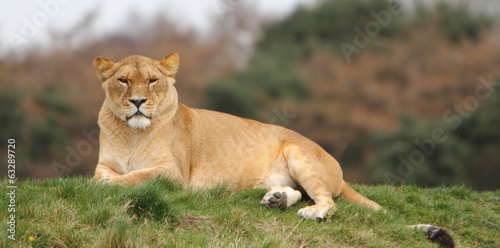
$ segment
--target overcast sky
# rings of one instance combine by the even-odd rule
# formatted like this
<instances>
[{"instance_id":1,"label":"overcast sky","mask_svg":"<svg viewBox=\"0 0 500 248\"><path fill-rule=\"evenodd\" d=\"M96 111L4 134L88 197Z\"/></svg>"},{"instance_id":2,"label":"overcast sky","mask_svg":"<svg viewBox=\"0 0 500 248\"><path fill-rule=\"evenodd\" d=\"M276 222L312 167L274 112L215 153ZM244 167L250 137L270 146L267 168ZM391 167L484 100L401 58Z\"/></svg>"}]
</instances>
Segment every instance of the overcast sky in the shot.
<instances>
[{"instance_id":1,"label":"overcast sky","mask_svg":"<svg viewBox=\"0 0 500 248\"><path fill-rule=\"evenodd\" d=\"M108 0L104 1L100 0L0 0L0 57L13 50L22 51L24 47L29 47L34 45L46 47L50 45L49 39L51 32L63 34L75 27L90 11L97 11L98 15L95 24L92 28L91 33L99 35L121 29L129 14L133 12L142 17L141 19L146 21L151 18L157 17L160 13L165 15L165 18L178 20L178 28L193 28L202 32L210 26L210 18L217 16L223 18L224 11L229 11L242 4L253 5L263 15L275 17L282 16L292 12L300 4L309 4L323 0L141 0ZM462 0L461 2L473 3L485 11L497 13L500 8L500 0ZM411 9L415 1L424 2L436 2L436 0L397 0L402 2L405 7ZM456 0L448 0L453 3Z\"/></svg>"},{"instance_id":2,"label":"overcast sky","mask_svg":"<svg viewBox=\"0 0 500 248\"><path fill-rule=\"evenodd\" d=\"M118 30L122 24L126 22L126 18L133 12L146 20L151 17L155 17L160 13L164 13L168 19L179 20L179 28L192 28L203 31L208 29L210 18L217 16L223 17L224 11L229 11L241 4L253 4L259 12L265 15L278 16L292 12L298 4L305 4L309 0L184 0L180 1L168 0L144 0L140 1L126 0L87 0L83 1L73 0L2 0L0 4L0 56L16 48L21 51L26 47L37 45L47 46L50 32L56 31L59 33L63 33L72 28L89 13L95 9L99 13L92 31L96 35Z\"/></svg>"}]
</instances>

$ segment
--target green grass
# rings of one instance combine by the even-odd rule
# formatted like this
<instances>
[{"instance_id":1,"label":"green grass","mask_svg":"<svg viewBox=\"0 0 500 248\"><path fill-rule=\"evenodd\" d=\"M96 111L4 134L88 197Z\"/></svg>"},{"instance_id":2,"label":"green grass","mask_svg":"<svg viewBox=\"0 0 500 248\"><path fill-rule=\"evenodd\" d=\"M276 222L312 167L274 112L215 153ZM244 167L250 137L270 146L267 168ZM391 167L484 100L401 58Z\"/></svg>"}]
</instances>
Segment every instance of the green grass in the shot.
<instances>
[{"instance_id":1,"label":"green grass","mask_svg":"<svg viewBox=\"0 0 500 248\"><path fill-rule=\"evenodd\" d=\"M352 185L355 189L385 207L387 213L370 211L349 203L341 198L337 199L338 210L324 222L304 220L296 214L299 209L311 203L303 201L285 210L271 209L260 206L259 201L266 191L258 189L234 192L224 187L204 190L184 190L165 179L159 179L134 187L127 187L103 185L82 177L37 181L19 181L16 195L17 212L16 242L7 238L7 205L3 200L0 212L1 222L0 247L307 247L436 247L428 241L423 233L405 228L409 224L428 223L443 227L452 234L459 247L500 247L500 191L490 192L477 192L464 187L436 188L424 189L413 186L368 186ZM1 189L2 198L7 194L7 183L4 179Z\"/></svg>"}]
</instances>

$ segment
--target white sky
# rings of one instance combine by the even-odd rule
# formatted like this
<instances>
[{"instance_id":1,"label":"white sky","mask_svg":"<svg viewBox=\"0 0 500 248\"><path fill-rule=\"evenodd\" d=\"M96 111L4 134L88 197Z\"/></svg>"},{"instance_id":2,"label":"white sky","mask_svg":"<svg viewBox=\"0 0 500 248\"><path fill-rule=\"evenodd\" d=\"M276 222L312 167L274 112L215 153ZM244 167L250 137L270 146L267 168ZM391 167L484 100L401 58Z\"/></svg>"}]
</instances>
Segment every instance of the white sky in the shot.
<instances>
[{"instance_id":1,"label":"white sky","mask_svg":"<svg viewBox=\"0 0 500 248\"><path fill-rule=\"evenodd\" d=\"M13 50L22 51L25 47L38 46L48 46L50 33L55 31L63 33L72 28L92 10L98 10L98 17L92 31L96 34L103 34L110 31L117 31L123 25L131 12L135 12L145 20L155 17L160 13L164 13L168 19L174 19L179 20L179 28L194 28L200 31L208 30L210 18L214 16L218 16L225 11L229 11L239 4L255 4L258 11L265 15L275 16L290 13L299 4L304 4L312 1L304 0L176 0L145 0L141 1L125 0L108 0L104 1L96 0L0 0L0 57Z\"/></svg>"},{"instance_id":2,"label":"white sky","mask_svg":"<svg viewBox=\"0 0 500 248\"><path fill-rule=\"evenodd\" d=\"M224 11L229 11L240 4L254 5L261 14L274 17L289 14L299 4L309 4L323 0L141 0L53 0L0 0L0 58L12 50L21 51L27 47L38 46L45 47L50 46L50 31L63 34L72 28L89 13L94 10L98 10L98 17L91 33L101 35L107 32L122 29L130 13L134 12L142 17L146 21L150 18L154 18L160 13L169 19L179 20L178 24L180 28L194 28L200 31L207 30L210 25L210 18ZM498 13L500 6L500 0L462 0L468 2L481 3L483 10L495 10L494 13ZM399 0L407 7L411 7L416 1L433 2L437 0ZM452 2L456 0L448 0Z\"/></svg>"}]
</instances>

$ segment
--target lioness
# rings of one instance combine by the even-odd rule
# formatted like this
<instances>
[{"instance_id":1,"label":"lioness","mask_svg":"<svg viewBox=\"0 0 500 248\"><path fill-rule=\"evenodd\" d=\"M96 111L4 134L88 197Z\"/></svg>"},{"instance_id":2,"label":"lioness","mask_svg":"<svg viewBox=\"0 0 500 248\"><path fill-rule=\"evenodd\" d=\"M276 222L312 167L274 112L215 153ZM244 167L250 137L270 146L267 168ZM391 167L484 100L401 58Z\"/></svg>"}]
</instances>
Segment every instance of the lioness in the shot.
<instances>
[{"instance_id":1,"label":"lioness","mask_svg":"<svg viewBox=\"0 0 500 248\"><path fill-rule=\"evenodd\" d=\"M190 108L178 102L178 98L174 83L179 64L179 57L177 53L170 53L159 61L141 56L130 56L116 63L102 57L94 59L94 68L101 81L106 96L97 120L100 127L100 144L99 159L93 179L126 185L135 185L162 176L169 178L185 187L204 188L225 184L235 189L264 188L269 189L261 201L263 205L271 207L289 207L301 199L303 191L314 200L315 204L298 210L298 214L307 219L324 219L335 207L332 197L341 195L350 201L376 210L381 209L380 205L366 198L351 188L343 179L342 171L337 161L314 142L295 132L279 126L267 124L214 111Z\"/></svg>"}]
</instances>

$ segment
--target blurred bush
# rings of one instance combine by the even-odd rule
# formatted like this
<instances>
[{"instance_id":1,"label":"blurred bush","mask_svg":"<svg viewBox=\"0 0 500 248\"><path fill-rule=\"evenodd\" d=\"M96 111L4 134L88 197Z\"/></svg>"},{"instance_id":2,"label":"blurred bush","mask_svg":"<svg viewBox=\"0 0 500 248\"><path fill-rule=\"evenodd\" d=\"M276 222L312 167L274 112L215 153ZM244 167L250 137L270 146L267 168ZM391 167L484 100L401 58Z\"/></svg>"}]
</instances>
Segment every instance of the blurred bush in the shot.
<instances>
[{"instance_id":1,"label":"blurred bush","mask_svg":"<svg viewBox=\"0 0 500 248\"><path fill-rule=\"evenodd\" d=\"M99 55L116 61L132 54L139 54L159 59L172 50L181 54L181 65L176 84L180 101L190 106L199 106L286 126L313 140L338 159L342 165L346 180L360 182L413 183L420 185L459 184L463 182L480 189L500 187L494 176L498 174L498 129L493 126L498 122L497 95L479 103L479 107L453 129L442 119L444 113L474 94L478 76L497 75L500 64L500 47L495 16L485 16L479 11L472 13L468 6L451 1L444 1L436 5L426 5L417 1L415 10L392 13L385 26L377 19L397 1L369 0L357 1L331 0L322 2L317 6L302 7L283 19L270 22L244 4L218 18L211 37L202 37L194 32L176 30L178 24L164 19L161 12L151 23L131 18L134 23L125 23L127 34L113 33L98 40L90 40L77 48L69 45L75 37L92 37L84 28L77 32L56 36L53 43L59 45L49 52L30 51L20 60L9 58L0 60L0 77L2 82L17 82L13 84L1 84L0 107L0 120L5 128L2 137L19 137L22 147L19 176L23 179L93 173L97 160L97 115L105 95L92 68L92 60ZM438 128L445 130L446 142L436 143L436 148L412 173L400 178L385 179L387 171L398 175L399 157L409 159L413 151L420 149L414 139L425 140ZM361 46L356 46L356 40L376 21L381 28ZM51 170L51 163L67 164L68 156L75 166L66 168L63 175ZM72 158L78 144L91 144L92 148L79 158ZM342 44L355 46L356 51L347 59ZM245 40L251 40L259 38L253 48ZM93 26L92 21L82 21L81 26Z\"/></svg>"},{"instance_id":2,"label":"blurred bush","mask_svg":"<svg viewBox=\"0 0 500 248\"><path fill-rule=\"evenodd\" d=\"M360 1L336 0L334 1L326 1L319 6L312 9L306 8L300 8L293 14L282 21L272 24L267 27L264 37L258 44L257 54L262 53L280 59L280 63L289 63L296 64L307 59L313 50L335 51L339 52L339 43L343 41L352 43L353 39L359 33L358 28L364 33L366 33L366 26L371 22L377 22L376 16L383 12L388 13L387 24L379 22L378 25L380 28L376 37L393 37L401 34L404 30L404 21L400 15L395 15L390 12L392 1L378 0Z\"/></svg>"},{"instance_id":3,"label":"blurred bush","mask_svg":"<svg viewBox=\"0 0 500 248\"><path fill-rule=\"evenodd\" d=\"M446 34L450 42L455 44L458 43L464 39L468 39L472 41L476 41L480 38L480 34L482 31L490 29L493 25L494 19L488 16L480 14L472 14L464 2L456 4L451 4L444 2L439 2L435 8L431 10L427 9L421 5L416 9L415 25L424 27L429 26L422 23L424 22L432 20L438 24L436 28L442 29Z\"/></svg>"},{"instance_id":4,"label":"blurred bush","mask_svg":"<svg viewBox=\"0 0 500 248\"><path fill-rule=\"evenodd\" d=\"M43 91L37 92L33 98L36 105L32 111L26 111L25 105L30 105L29 101L31 97L20 90L12 90L0 95L0 121L2 124L2 140L6 140L11 138L16 139L17 148L16 159L18 174L22 175L27 174L29 169L25 164L49 163L55 159L63 159L66 152L62 149L70 143L70 134L73 128L81 127L78 118L80 111L67 97L66 87L56 84L48 84ZM25 104L22 103L24 97Z\"/></svg>"},{"instance_id":5,"label":"blurred bush","mask_svg":"<svg viewBox=\"0 0 500 248\"><path fill-rule=\"evenodd\" d=\"M63 84L53 83L49 83L43 90L35 94L35 100L38 106L42 107L50 115L58 115L65 118L74 118L78 117L79 111L70 101L67 97L68 87Z\"/></svg>"},{"instance_id":6,"label":"blurred bush","mask_svg":"<svg viewBox=\"0 0 500 248\"><path fill-rule=\"evenodd\" d=\"M9 139L16 139L16 141L21 141L23 138L22 132L22 128L25 122L26 114L22 110L21 105L21 101L24 95L23 91L19 90L15 90L11 91L0 93L0 122L2 126L2 130L0 133L0 137L2 141L6 141Z\"/></svg>"},{"instance_id":7,"label":"blurred bush","mask_svg":"<svg viewBox=\"0 0 500 248\"><path fill-rule=\"evenodd\" d=\"M372 179L374 183L405 184L416 184L422 186L459 185L465 183L466 173L466 167L469 166L468 160L472 154L472 147L469 143L458 138L446 123L438 121L431 121L415 118L408 116L401 116L401 127L397 132L380 135L371 139L373 148L376 155L367 165L373 173Z\"/></svg>"},{"instance_id":8,"label":"blurred bush","mask_svg":"<svg viewBox=\"0 0 500 248\"><path fill-rule=\"evenodd\" d=\"M38 120L33 120L28 125L29 132L28 135L30 151L29 153L31 161L40 160L48 160L59 157L61 151L69 142L70 130L68 126L63 124L66 122L73 123L77 126L79 109L73 105L67 97L67 87L62 84L50 83L45 87L43 91L37 92L34 97L35 101L40 109Z\"/></svg>"},{"instance_id":9,"label":"blurred bush","mask_svg":"<svg viewBox=\"0 0 500 248\"><path fill-rule=\"evenodd\" d=\"M497 152L500 151L500 130L499 126L500 120L500 77L494 80L494 87L491 96L480 102L476 111L472 112L470 116L464 119L463 124L458 127L456 131L456 136L464 142L469 143L472 147L471 151L473 152L467 160L468 163L466 168L467 176L467 184L480 189L496 189L500 188L500 181L497 179L500 174L500 154Z\"/></svg>"},{"instance_id":10,"label":"blurred bush","mask_svg":"<svg viewBox=\"0 0 500 248\"><path fill-rule=\"evenodd\" d=\"M433 186L459 184L464 184L479 189L495 189L500 188L500 181L498 181L500 157L497 153L500 149L500 131L497 126L500 121L500 89L498 84L500 77L491 86L490 92L483 88L485 99L480 99L476 95L468 97L476 104L472 110L464 107L465 103L461 106L463 109L443 119L432 121L406 116L402 117L401 128L395 132L380 135L371 139L373 149L376 155L367 165L373 173L373 182L380 183L403 184L415 184L423 186Z\"/></svg>"},{"instance_id":11,"label":"blurred bush","mask_svg":"<svg viewBox=\"0 0 500 248\"><path fill-rule=\"evenodd\" d=\"M251 102L267 103L278 99L284 99L296 102L300 102L308 97L308 89L312 86L305 83L311 79L299 73L299 65L308 59L312 51L340 52L338 43L342 41L351 41L356 35L355 27L365 27L366 23L374 19L372 14L387 10L389 2L381 0L363 1L356 1L341 0L337 1L328 1L314 9L300 8L293 14L284 20L271 24L266 27L262 40L257 43L257 47L247 69L241 72L237 72L226 80L217 80L208 85L209 96L224 95L238 95L240 91L245 91L245 96L236 98L224 97L209 97L206 107L216 110L247 117L260 115L253 109L248 107L242 112L242 108L237 109L229 106L242 106ZM382 37L391 37L401 32L401 21L396 19L400 16L394 16L387 26L382 26L378 35Z\"/></svg>"},{"instance_id":12,"label":"blurred bush","mask_svg":"<svg viewBox=\"0 0 500 248\"><path fill-rule=\"evenodd\" d=\"M207 98L211 100L209 100L206 106L208 109L212 109L227 113L230 113L241 117L254 119L258 118L257 113L256 104L249 93L248 95L248 89L238 86L234 84L228 84L224 82L219 81L215 81L207 86Z\"/></svg>"},{"instance_id":13,"label":"blurred bush","mask_svg":"<svg viewBox=\"0 0 500 248\"><path fill-rule=\"evenodd\" d=\"M50 159L56 157L60 157L56 155L68 143L68 136L64 130L61 126L52 116L49 115L44 117L41 121L37 122L31 124L29 133L28 138L30 141L29 147L30 147L29 153L30 157L29 158L32 162L41 159Z\"/></svg>"},{"instance_id":14,"label":"blurred bush","mask_svg":"<svg viewBox=\"0 0 500 248\"><path fill-rule=\"evenodd\" d=\"M483 148L475 133L468 138L439 119L445 111L468 96L473 95L478 76L490 74L498 68L500 59L498 44L485 38L483 34L493 28L494 18L478 13L471 13L467 5L442 2L434 6L417 3L415 13L409 15L400 9L399 13L391 13L387 25L381 25L376 37L371 37L365 46L356 48L360 52L353 53L351 60L346 60L342 50L342 43L354 45L354 41L369 24L378 21L375 15L388 12L393 1L376 0L356 1L339 0L325 2L313 8L301 8L283 20L270 24L266 27L246 70L236 72L227 77L214 80L207 86L208 97L206 107L217 110L266 122L272 118L272 109L278 106L285 106L297 116L287 127L294 129L317 142L329 152L337 157L343 166L347 180L353 174L358 176L354 180L369 182L404 184L414 183L423 186L466 184L478 188L499 187L488 174L474 176L470 169L489 168L486 164L478 164L473 162ZM429 139L435 129L442 129L447 139L442 142L435 142L432 154L424 154L420 165L410 164L411 173L399 175L400 158L407 160L417 152L422 152L415 140L421 141ZM488 122L484 115L474 114L464 126ZM477 130L492 130L492 126L482 126ZM485 119L476 123L475 118ZM366 167L370 172L362 172Z\"/></svg>"}]
</instances>

